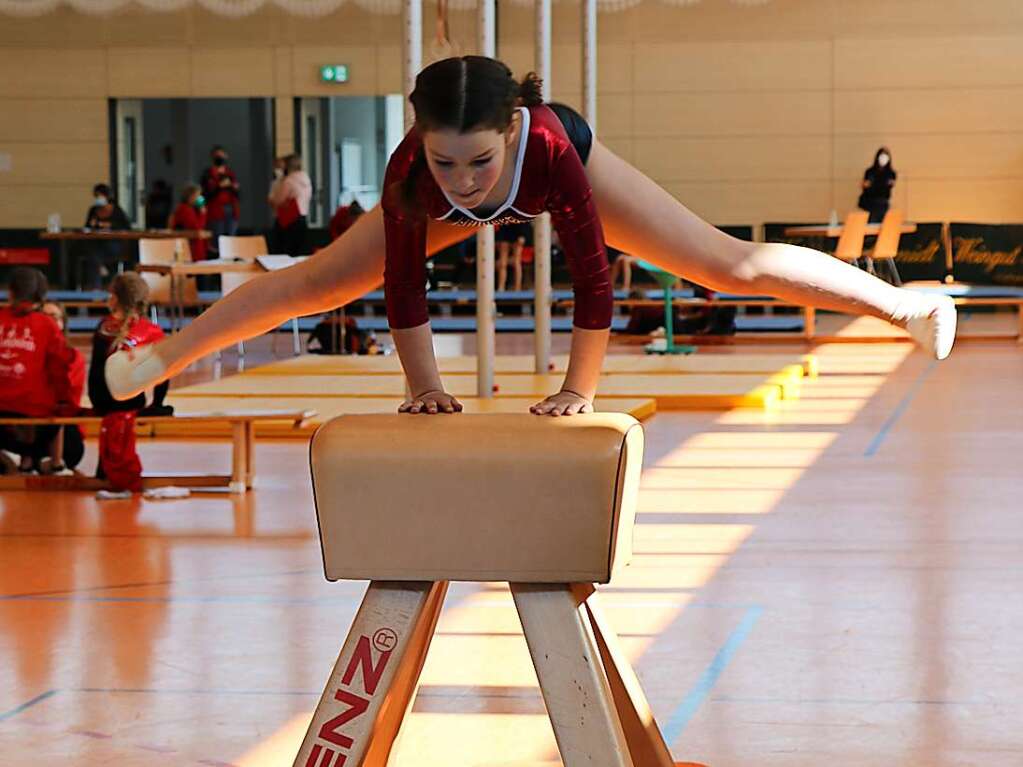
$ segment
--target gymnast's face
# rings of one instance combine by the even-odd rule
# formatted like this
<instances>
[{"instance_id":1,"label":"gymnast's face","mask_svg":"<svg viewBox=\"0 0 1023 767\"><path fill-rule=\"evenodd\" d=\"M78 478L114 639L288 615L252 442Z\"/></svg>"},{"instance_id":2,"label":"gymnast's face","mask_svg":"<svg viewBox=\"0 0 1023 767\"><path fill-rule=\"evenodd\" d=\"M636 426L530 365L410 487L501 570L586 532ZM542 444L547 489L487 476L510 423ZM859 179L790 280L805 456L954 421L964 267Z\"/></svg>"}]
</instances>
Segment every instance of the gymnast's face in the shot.
<instances>
[{"instance_id":1,"label":"gymnast's face","mask_svg":"<svg viewBox=\"0 0 1023 767\"><path fill-rule=\"evenodd\" d=\"M451 199L463 208L473 208L483 203L501 178L508 152L512 131L498 131L491 128L462 133L455 131L428 131L423 134L423 143L428 166L436 182Z\"/></svg>"}]
</instances>

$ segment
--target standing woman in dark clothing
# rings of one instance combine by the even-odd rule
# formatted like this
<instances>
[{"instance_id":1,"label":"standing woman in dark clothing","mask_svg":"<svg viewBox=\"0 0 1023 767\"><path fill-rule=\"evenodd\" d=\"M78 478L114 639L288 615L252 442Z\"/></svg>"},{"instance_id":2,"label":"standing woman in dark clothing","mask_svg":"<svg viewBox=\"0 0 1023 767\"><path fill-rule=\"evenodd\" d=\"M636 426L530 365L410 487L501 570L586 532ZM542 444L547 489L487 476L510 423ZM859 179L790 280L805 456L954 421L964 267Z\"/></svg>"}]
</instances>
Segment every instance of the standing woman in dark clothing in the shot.
<instances>
[{"instance_id":1,"label":"standing woman in dark clothing","mask_svg":"<svg viewBox=\"0 0 1023 767\"><path fill-rule=\"evenodd\" d=\"M869 212L869 223L880 223L889 208L891 192L897 177L892 165L891 153L887 147L882 147L877 150L873 164L865 170L861 185L862 191L858 203L859 208Z\"/></svg>"}]
</instances>

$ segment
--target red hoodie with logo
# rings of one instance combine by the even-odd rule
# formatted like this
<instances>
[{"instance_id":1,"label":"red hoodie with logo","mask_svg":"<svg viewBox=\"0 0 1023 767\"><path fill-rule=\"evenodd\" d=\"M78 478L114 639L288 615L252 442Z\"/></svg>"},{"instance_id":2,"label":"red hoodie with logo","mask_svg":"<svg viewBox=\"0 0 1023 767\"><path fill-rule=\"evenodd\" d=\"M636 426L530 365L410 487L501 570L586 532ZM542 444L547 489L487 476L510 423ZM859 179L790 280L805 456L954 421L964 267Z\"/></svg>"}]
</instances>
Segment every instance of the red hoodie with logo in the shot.
<instances>
[{"instance_id":1,"label":"red hoodie with logo","mask_svg":"<svg viewBox=\"0 0 1023 767\"><path fill-rule=\"evenodd\" d=\"M70 371L76 353L68 345L56 322L30 304L0 307L0 411L32 417L43 417L71 412L78 409L73 401Z\"/></svg>"}]
</instances>

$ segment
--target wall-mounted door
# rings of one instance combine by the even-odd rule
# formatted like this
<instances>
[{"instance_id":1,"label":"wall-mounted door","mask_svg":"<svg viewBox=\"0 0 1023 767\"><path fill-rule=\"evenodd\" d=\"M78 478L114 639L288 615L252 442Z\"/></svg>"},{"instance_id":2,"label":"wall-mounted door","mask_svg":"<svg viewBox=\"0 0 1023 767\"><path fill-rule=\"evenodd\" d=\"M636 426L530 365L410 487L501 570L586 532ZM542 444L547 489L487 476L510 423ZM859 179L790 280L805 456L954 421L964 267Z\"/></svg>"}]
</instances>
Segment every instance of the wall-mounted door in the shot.
<instances>
[{"instance_id":1,"label":"wall-mounted door","mask_svg":"<svg viewBox=\"0 0 1023 767\"><path fill-rule=\"evenodd\" d=\"M309 174L312 184L313 192L308 219L309 227L324 227L332 212L328 207L330 200L330 181L329 168L333 165L326 156L330 149L329 111L327 99L321 98L301 98L299 102L299 140L304 169Z\"/></svg>"},{"instance_id":2,"label":"wall-mounted door","mask_svg":"<svg viewBox=\"0 0 1023 767\"><path fill-rule=\"evenodd\" d=\"M121 99L116 102L115 113L116 189L117 201L133 224L139 228L144 225L145 183L143 113L142 100L133 99Z\"/></svg>"}]
</instances>

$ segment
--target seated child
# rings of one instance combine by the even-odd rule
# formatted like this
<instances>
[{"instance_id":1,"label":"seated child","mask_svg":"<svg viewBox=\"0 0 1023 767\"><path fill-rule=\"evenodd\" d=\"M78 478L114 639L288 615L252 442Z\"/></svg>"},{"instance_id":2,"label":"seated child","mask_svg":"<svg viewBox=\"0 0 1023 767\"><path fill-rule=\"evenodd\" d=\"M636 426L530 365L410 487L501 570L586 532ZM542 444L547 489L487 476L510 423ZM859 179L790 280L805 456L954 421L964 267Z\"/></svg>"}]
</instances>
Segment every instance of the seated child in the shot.
<instances>
[{"instance_id":1,"label":"seated child","mask_svg":"<svg viewBox=\"0 0 1023 767\"><path fill-rule=\"evenodd\" d=\"M51 449L51 454L63 455L63 462L69 475L79 465L84 455L84 428L80 425L61 427L56 439L61 441ZM85 358L79 350L71 347L72 356L69 372L71 396L71 403L82 413L81 400L85 389L86 371ZM52 301L47 301L42 304L41 311L55 321L65 338L67 338L67 315L62 305ZM41 473L48 474L45 459L40 469Z\"/></svg>"},{"instance_id":2,"label":"seated child","mask_svg":"<svg viewBox=\"0 0 1023 767\"><path fill-rule=\"evenodd\" d=\"M13 269L8 282L10 300L7 306L0 308L0 415L7 417L45 417L76 414L79 408L73 401L70 373L74 354L56 323L40 310L48 288L45 276L35 268L20 267ZM52 473L66 473L58 438L60 426L9 426L0 428L0 468L5 472L35 472L45 458L50 458L45 468ZM14 459L20 455L20 464Z\"/></svg>"},{"instance_id":3,"label":"seated child","mask_svg":"<svg viewBox=\"0 0 1023 767\"><path fill-rule=\"evenodd\" d=\"M108 304L111 314L102 320L94 333L92 355L88 379L89 395L96 413L103 417L100 435L100 456L96 476L107 479L113 490L98 493L100 499L125 498L142 489L142 466L136 450L135 423L137 413L147 406L145 393L126 401L114 400L107 387L104 374L106 358L118 350L135 348L155 342L163 337L162 329L145 318L148 300L148 286L137 272L127 272L117 276L111 283ZM155 388L154 406L161 407L169 385L166 381Z\"/></svg>"}]
</instances>

